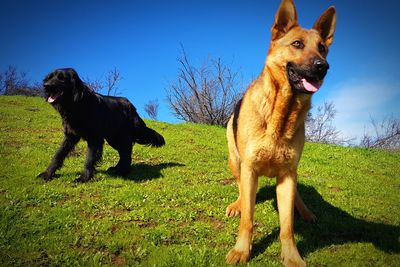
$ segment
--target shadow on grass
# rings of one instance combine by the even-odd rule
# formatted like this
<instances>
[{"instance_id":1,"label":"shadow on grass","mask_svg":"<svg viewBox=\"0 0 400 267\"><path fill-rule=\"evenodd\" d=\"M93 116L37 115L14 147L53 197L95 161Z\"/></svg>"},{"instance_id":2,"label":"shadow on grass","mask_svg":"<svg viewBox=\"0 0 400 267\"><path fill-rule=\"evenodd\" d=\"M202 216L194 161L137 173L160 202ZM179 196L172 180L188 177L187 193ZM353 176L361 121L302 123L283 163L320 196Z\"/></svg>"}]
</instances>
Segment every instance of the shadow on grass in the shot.
<instances>
[{"instance_id":1,"label":"shadow on grass","mask_svg":"<svg viewBox=\"0 0 400 267\"><path fill-rule=\"evenodd\" d=\"M151 164L146 164L142 163L132 164L130 174L126 176L125 177L116 175L111 172L105 172L109 175L115 177L119 177L123 179L128 180L139 182L141 182L155 179L162 178L163 177L162 170L167 168L176 167L181 167L186 165L180 163L174 162L165 162L167 163Z\"/></svg>"},{"instance_id":2,"label":"shadow on grass","mask_svg":"<svg viewBox=\"0 0 400 267\"><path fill-rule=\"evenodd\" d=\"M295 232L304 238L297 244L300 254L304 256L321 248L329 247L331 245L338 245L355 242L371 243L377 248L388 253L400 253L400 226L376 222L372 222L354 217L339 208L333 206L322 198L322 197L313 187L300 184L298 184L298 189L304 201L317 217L317 222L313 224L302 221L299 216L295 215ZM253 258L263 253L271 243L279 238L279 229L277 228L268 235L259 240L256 240L253 246ZM277 210L275 186L269 186L267 185L259 190L256 201L259 203L268 200L273 200L273 205Z\"/></svg>"}]
</instances>

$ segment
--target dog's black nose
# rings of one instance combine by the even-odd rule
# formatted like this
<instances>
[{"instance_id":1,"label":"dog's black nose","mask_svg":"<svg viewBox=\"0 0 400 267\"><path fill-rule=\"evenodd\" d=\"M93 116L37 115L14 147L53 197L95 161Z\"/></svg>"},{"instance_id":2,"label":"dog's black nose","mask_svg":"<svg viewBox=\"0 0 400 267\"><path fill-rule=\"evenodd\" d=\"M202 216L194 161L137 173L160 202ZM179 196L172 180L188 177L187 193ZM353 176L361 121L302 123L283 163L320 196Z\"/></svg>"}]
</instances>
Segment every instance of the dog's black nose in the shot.
<instances>
[{"instance_id":1,"label":"dog's black nose","mask_svg":"<svg viewBox=\"0 0 400 267\"><path fill-rule=\"evenodd\" d=\"M313 61L313 67L315 72L322 78L326 75L328 68L329 70L329 65L326 60L319 58L315 58Z\"/></svg>"},{"instance_id":2,"label":"dog's black nose","mask_svg":"<svg viewBox=\"0 0 400 267\"><path fill-rule=\"evenodd\" d=\"M318 71L327 71L329 69L329 65L326 60L321 59L317 58L316 59L315 58L313 62L314 68Z\"/></svg>"}]
</instances>

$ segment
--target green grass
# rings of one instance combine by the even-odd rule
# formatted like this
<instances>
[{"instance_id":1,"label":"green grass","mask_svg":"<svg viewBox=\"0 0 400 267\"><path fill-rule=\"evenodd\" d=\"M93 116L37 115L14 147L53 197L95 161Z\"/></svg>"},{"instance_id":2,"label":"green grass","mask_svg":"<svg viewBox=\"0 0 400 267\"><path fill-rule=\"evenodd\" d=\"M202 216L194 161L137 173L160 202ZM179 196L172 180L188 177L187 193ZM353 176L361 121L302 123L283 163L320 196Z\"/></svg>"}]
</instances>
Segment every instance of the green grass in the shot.
<instances>
[{"instance_id":1,"label":"green grass","mask_svg":"<svg viewBox=\"0 0 400 267\"><path fill-rule=\"evenodd\" d=\"M58 114L42 99L23 97L0 97L0 266L135 266L224 266L225 254L234 245L239 218L228 219L224 215L226 206L237 198L237 188L227 167L227 154L225 132L223 128L191 124L171 124L149 121L149 125L164 135L167 145L159 149L135 145L133 155L132 174L126 178L110 176L104 171L118 161L118 154L107 145L104 150L103 160L93 181L73 187L72 182L82 169L86 150L85 142L81 142L58 173L59 177L47 183L35 177L45 169L62 139L61 121ZM357 148L346 148L330 145L306 144L299 170L299 188L304 200L319 218L316 224L303 223L296 215L295 231L298 247L309 266L400 266L400 154ZM255 229L252 258L248 266L280 266L279 224L276 210L275 179L260 179L255 216Z\"/></svg>"}]
</instances>

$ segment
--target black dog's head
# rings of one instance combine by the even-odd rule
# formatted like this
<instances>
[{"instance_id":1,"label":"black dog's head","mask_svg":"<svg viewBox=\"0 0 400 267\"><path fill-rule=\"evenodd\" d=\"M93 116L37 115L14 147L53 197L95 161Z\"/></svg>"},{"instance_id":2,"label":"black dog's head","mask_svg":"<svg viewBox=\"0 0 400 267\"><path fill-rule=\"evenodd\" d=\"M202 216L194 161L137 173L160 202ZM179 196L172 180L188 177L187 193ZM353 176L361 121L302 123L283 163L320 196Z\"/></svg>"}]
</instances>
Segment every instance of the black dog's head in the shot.
<instances>
[{"instance_id":1,"label":"black dog's head","mask_svg":"<svg viewBox=\"0 0 400 267\"><path fill-rule=\"evenodd\" d=\"M75 70L71 68L65 68L61 69L57 69L47 75L43 81L44 91L46 100L53 105L56 104L60 104L68 102L78 102L83 96L84 92L86 88L84 84L80 78Z\"/></svg>"}]
</instances>

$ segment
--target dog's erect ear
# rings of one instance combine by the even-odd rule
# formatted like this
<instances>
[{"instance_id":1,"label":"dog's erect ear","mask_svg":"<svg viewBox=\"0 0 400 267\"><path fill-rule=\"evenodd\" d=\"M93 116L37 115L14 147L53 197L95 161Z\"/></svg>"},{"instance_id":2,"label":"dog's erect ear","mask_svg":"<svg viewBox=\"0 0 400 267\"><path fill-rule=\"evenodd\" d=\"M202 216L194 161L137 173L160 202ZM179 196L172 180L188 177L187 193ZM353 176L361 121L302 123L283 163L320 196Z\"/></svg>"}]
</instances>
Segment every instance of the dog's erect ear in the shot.
<instances>
[{"instance_id":1,"label":"dog's erect ear","mask_svg":"<svg viewBox=\"0 0 400 267\"><path fill-rule=\"evenodd\" d=\"M335 7L331 6L321 15L312 28L318 31L321 37L324 41L326 45L330 46L333 41L333 38L336 26L336 12Z\"/></svg>"},{"instance_id":2,"label":"dog's erect ear","mask_svg":"<svg viewBox=\"0 0 400 267\"><path fill-rule=\"evenodd\" d=\"M282 0L282 1L278 10L275 16L275 20L271 30L272 34L272 40L274 40L278 39L288 32L290 29L298 25L297 18L297 12L293 2L293 0Z\"/></svg>"}]
</instances>

